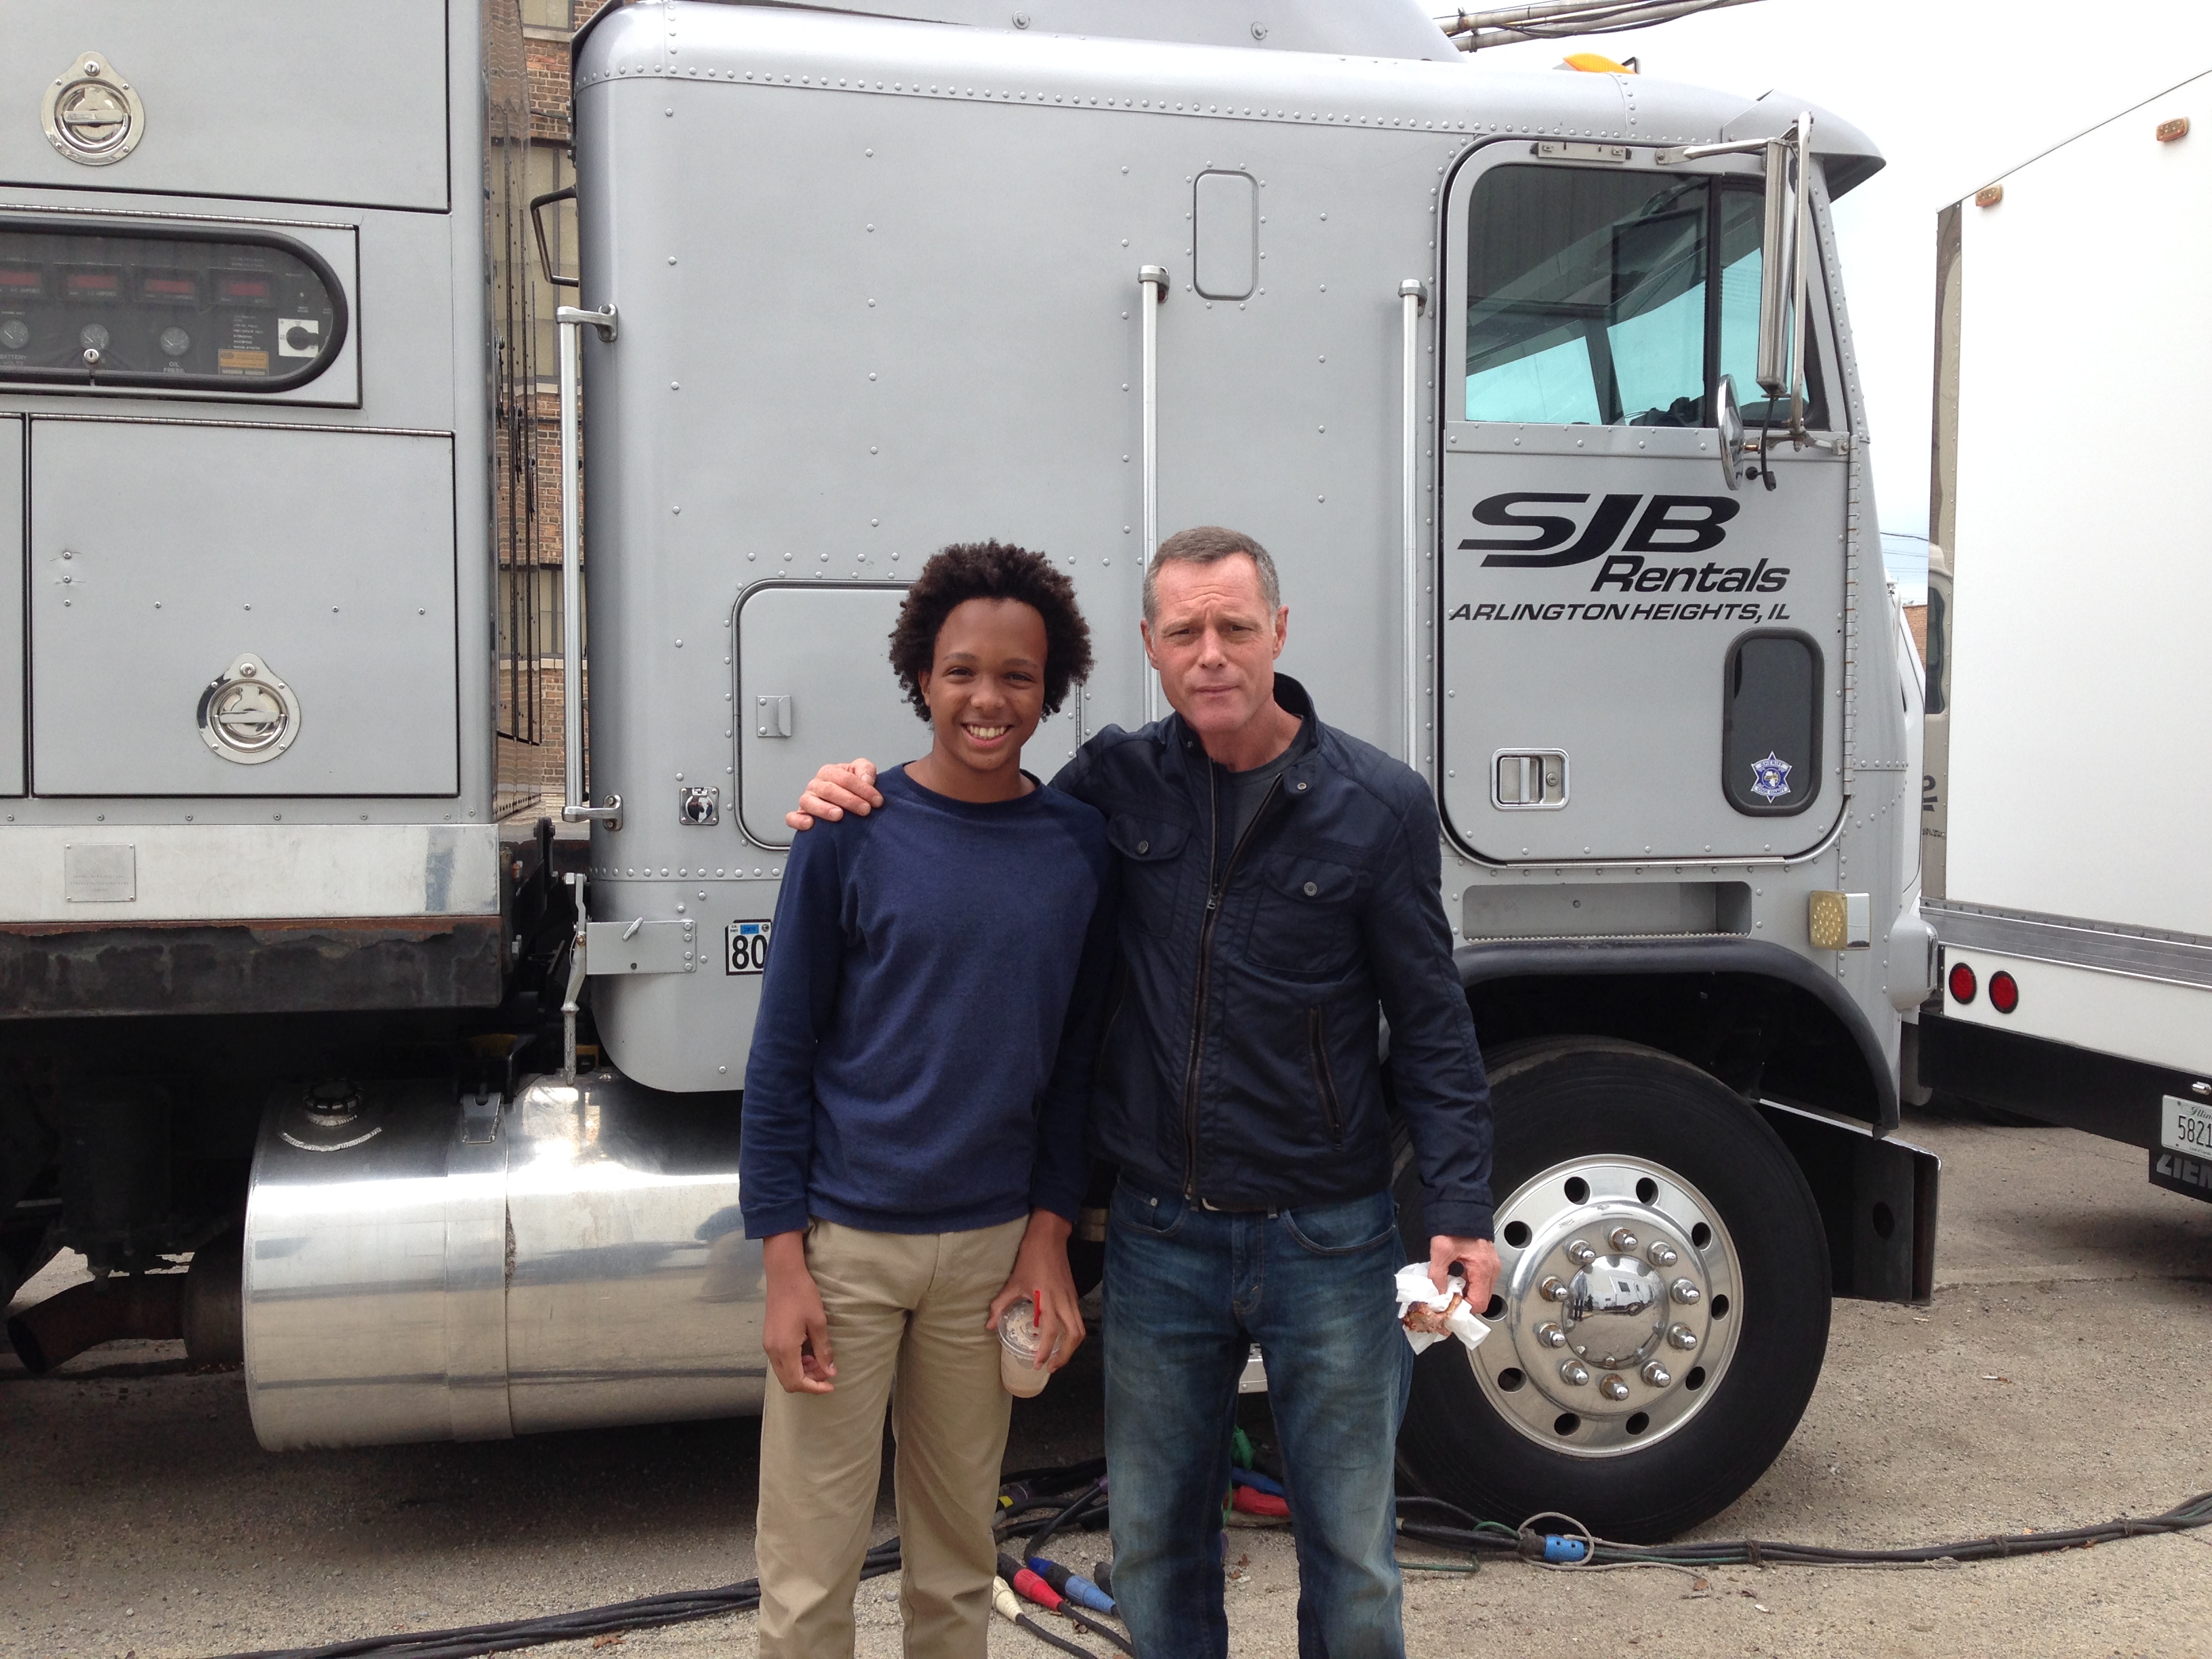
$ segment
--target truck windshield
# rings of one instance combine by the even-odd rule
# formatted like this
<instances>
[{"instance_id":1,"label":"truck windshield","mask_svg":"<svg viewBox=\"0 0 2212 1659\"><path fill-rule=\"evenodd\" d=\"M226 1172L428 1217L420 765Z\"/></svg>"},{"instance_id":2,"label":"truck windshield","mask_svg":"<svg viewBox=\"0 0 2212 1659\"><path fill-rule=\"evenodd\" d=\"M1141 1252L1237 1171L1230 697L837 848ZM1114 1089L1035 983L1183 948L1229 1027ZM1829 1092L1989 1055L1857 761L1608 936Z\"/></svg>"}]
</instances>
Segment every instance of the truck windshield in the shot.
<instances>
[{"instance_id":1,"label":"truck windshield","mask_svg":"<svg viewBox=\"0 0 2212 1659\"><path fill-rule=\"evenodd\" d=\"M1756 425L1767 413L1754 378L1760 266L1760 197L1755 182L1558 167L1506 166L1489 170L1474 189L1468 216L1465 419L1474 421L1697 427L1713 424L1713 392L1720 374L1732 374L1747 420ZM1808 424L1820 427L1817 376L1808 378Z\"/></svg>"}]
</instances>

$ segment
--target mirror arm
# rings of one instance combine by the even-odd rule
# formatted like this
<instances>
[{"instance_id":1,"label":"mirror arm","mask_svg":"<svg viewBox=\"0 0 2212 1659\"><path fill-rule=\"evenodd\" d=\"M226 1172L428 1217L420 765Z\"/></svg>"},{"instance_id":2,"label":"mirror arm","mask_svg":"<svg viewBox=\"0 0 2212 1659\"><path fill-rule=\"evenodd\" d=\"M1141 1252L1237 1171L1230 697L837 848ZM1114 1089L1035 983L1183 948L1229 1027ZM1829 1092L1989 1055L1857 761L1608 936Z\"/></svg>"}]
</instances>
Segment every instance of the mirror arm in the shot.
<instances>
[{"instance_id":1,"label":"mirror arm","mask_svg":"<svg viewBox=\"0 0 2212 1659\"><path fill-rule=\"evenodd\" d=\"M1655 163L1662 166L1674 165L1721 155L1752 153L1763 150L1770 141L1764 137L1693 145L1663 148L1656 150L1654 155Z\"/></svg>"}]
</instances>

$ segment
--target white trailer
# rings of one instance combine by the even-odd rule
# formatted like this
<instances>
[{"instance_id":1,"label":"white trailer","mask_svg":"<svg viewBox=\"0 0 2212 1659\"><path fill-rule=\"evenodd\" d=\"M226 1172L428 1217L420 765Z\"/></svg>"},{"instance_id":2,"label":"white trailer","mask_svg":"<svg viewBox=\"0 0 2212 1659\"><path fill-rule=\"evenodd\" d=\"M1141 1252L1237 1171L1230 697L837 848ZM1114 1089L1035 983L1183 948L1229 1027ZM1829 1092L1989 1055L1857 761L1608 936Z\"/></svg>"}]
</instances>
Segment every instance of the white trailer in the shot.
<instances>
[{"instance_id":1,"label":"white trailer","mask_svg":"<svg viewBox=\"0 0 2212 1659\"><path fill-rule=\"evenodd\" d=\"M2196 76L2034 157L1941 212L1924 823L1925 909L1943 947L1944 986L1919 1024L1921 1081L1993 1106L2145 1147L2152 1183L2212 1200L2212 711L2203 632L2212 602L2212 484L2189 413L2212 368L2202 274L2212 259L2212 73ZM2063 410L2070 430L2061 457L2035 438L2038 420Z\"/></svg>"}]
</instances>

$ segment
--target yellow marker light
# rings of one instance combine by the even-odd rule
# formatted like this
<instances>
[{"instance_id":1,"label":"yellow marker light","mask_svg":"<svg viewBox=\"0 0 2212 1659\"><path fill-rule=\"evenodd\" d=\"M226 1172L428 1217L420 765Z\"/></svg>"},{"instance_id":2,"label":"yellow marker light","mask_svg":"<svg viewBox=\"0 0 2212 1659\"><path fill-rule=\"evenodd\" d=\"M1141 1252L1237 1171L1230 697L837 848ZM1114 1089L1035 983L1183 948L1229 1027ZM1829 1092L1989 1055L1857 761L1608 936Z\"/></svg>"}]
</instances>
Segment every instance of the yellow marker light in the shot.
<instances>
[{"instance_id":1,"label":"yellow marker light","mask_svg":"<svg viewBox=\"0 0 2212 1659\"><path fill-rule=\"evenodd\" d=\"M1598 53L1584 52L1568 55L1564 60L1565 66L1579 72L1632 75L1638 72L1635 68Z\"/></svg>"}]
</instances>

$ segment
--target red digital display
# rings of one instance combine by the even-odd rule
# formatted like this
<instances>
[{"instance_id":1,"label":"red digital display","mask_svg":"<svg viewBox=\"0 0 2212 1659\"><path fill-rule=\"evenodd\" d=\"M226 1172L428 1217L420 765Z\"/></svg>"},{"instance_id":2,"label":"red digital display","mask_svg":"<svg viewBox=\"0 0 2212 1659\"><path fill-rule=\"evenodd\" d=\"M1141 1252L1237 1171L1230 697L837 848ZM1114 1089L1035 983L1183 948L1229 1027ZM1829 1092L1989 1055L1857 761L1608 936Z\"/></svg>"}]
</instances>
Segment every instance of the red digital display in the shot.
<instances>
[{"instance_id":1,"label":"red digital display","mask_svg":"<svg viewBox=\"0 0 2212 1659\"><path fill-rule=\"evenodd\" d=\"M269 392L302 384L324 370L348 331L345 295L313 252L283 237L248 230L233 235L173 227L125 231L106 224L48 223L0 210L0 391L30 384L101 392L137 386Z\"/></svg>"}]
</instances>

